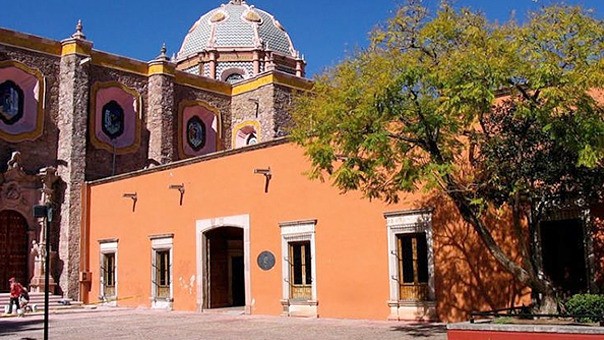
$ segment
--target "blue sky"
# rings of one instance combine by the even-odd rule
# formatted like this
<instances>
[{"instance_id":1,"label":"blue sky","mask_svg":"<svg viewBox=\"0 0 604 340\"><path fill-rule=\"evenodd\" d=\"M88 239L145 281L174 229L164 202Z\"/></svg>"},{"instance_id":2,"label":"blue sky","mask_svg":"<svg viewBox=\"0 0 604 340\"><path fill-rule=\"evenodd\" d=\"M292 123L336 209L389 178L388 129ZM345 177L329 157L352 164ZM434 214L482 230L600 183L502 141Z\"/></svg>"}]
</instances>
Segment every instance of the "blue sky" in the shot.
<instances>
[{"instance_id":1,"label":"blue sky","mask_svg":"<svg viewBox=\"0 0 604 340\"><path fill-rule=\"evenodd\" d=\"M82 19L85 33L96 49L145 61L151 60L158 55L161 46L165 41L170 55L179 49L183 39L192 24L203 14L229 0L181 0L177 1L133 0L78 1L72 0L37 0L11 1L5 0L2 5L2 14L0 18L0 27L12 29L57 40L65 39L72 34L77 20ZM371 29L388 18L403 0L351 0L347 1L311 0L302 1L284 0L247 0L251 4L272 14L284 25L293 40L295 48L303 54L308 64L307 73L313 75L343 59L350 51L367 45L368 33ZM485 13L490 20L506 21L514 10L518 19L523 18L528 11L538 9L542 6L561 2L553 0L455 0L456 6L470 7ZM579 4L595 10L596 17L604 19L604 0L566 0L565 4ZM439 0L424 0L426 4L433 6Z\"/></svg>"}]
</instances>

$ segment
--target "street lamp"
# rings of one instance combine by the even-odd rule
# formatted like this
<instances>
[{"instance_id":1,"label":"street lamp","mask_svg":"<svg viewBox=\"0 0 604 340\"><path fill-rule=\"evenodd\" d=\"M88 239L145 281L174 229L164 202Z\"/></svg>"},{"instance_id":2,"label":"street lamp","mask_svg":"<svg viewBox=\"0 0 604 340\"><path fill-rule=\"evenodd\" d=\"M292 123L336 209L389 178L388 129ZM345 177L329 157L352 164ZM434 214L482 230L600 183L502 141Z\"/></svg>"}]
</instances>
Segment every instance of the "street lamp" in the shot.
<instances>
[{"instance_id":1,"label":"street lamp","mask_svg":"<svg viewBox=\"0 0 604 340\"><path fill-rule=\"evenodd\" d=\"M41 249L45 253L43 253L45 264L45 285L44 292L45 290L44 309L44 339L48 340L48 330L49 308L49 301L50 259L50 227L53 217L53 210L50 204L38 205L33 206L34 218L45 218L44 242L40 242Z\"/></svg>"}]
</instances>

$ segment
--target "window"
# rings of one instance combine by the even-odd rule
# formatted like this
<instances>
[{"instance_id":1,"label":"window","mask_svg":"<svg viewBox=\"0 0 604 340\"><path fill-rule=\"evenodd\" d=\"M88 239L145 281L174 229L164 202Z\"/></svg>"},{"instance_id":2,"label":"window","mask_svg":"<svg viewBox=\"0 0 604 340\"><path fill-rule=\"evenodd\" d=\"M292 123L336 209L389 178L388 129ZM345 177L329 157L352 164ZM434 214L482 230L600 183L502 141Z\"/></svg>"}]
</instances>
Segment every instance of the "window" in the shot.
<instances>
[{"instance_id":1,"label":"window","mask_svg":"<svg viewBox=\"0 0 604 340\"><path fill-rule=\"evenodd\" d=\"M18 121L23 116L24 108L24 94L22 89L14 82L10 80L8 80L0 84L0 118L5 124L10 125Z\"/></svg>"},{"instance_id":2,"label":"window","mask_svg":"<svg viewBox=\"0 0 604 340\"><path fill-rule=\"evenodd\" d=\"M409 233L407 234L397 234L397 241L398 278L399 288L399 299L402 300L422 301L429 300L429 293L428 278L429 280L426 233Z\"/></svg>"},{"instance_id":3,"label":"window","mask_svg":"<svg viewBox=\"0 0 604 340\"><path fill-rule=\"evenodd\" d=\"M244 78L242 74L237 73L233 73L229 75L228 75L225 80L228 83L233 84L243 80Z\"/></svg>"},{"instance_id":4,"label":"window","mask_svg":"<svg viewBox=\"0 0 604 340\"><path fill-rule=\"evenodd\" d=\"M170 298L170 254L169 250L159 250L161 251L156 251L155 274L156 281L155 282L157 292L156 297L159 298Z\"/></svg>"},{"instance_id":5,"label":"window","mask_svg":"<svg viewBox=\"0 0 604 340\"><path fill-rule=\"evenodd\" d=\"M102 130L110 139L114 139L122 135L124 131L124 126L125 118L123 109L115 100L111 100L106 104L102 108L101 114L102 116Z\"/></svg>"},{"instance_id":6,"label":"window","mask_svg":"<svg viewBox=\"0 0 604 340\"><path fill-rule=\"evenodd\" d=\"M302 242L293 242L289 243L289 253L290 275L289 279L290 283L290 298L297 300L308 300L312 299L312 294L311 290L312 284L312 267L310 245L310 241L304 241Z\"/></svg>"},{"instance_id":7,"label":"window","mask_svg":"<svg viewBox=\"0 0 604 340\"><path fill-rule=\"evenodd\" d=\"M246 141L246 145L250 145L257 144L257 138L255 133L253 132L249 134Z\"/></svg>"},{"instance_id":8,"label":"window","mask_svg":"<svg viewBox=\"0 0 604 340\"><path fill-rule=\"evenodd\" d=\"M304 221L286 222L280 224L282 239L282 249L283 259L282 263L283 295L281 302L283 307L283 315L290 316L306 316L315 317L318 315L317 310L316 261L315 246L315 230L316 220L308 220Z\"/></svg>"},{"instance_id":9,"label":"window","mask_svg":"<svg viewBox=\"0 0 604 340\"><path fill-rule=\"evenodd\" d=\"M434 271L432 241L432 215L430 210L413 210L385 214L388 234L388 252L390 295L388 303L390 310L389 320L431 320L436 317L434 283Z\"/></svg>"},{"instance_id":10,"label":"window","mask_svg":"<svg viewBox=\"0 0 604 340\"><path fill-rule=\"evenodd\" d=\"M102 265L102 273L103 281L102 279L103 287L103 295L107 297L115 297L115 282L116 284L115 275L115 257L116 259L115 253L107 253L103 254Z\"/></svg>"},{"instance_id":11,"label":"window","mask_svg":"<svg viewBox=\"0 0 604 340\"><path fill-rule=\"evenodd\" d=\"M244 121L236 126L233 130L233 144L235 148L243 147L245 146L257 144L260 139L259 137L260 125L258 121Z\"/></svg>"},{"instance_id":12,"label":"window","mask_svg":"<svg viewBox=\"0 0 604 340\"><path fill-rule=\"evenodd\" d=\"M152 246L152 288L152 308L172 309L173 293L172 278L173 234L165 235L151 236Z\"/></svg>"},{"instance_id":13,"label":"window","mask_svg":"<svg viewBox=\"0 0 604 340\"><path fill-rule=\"evenodd\" d=\"M107 240L100 240L100 270L99 299L104 304L115 306L117 305L118 285L118 274L117 270L118 258L118 243L117 239L109 239Z\"/></svg>"},{"instance_id":14,"label":"window","mask_svg":"<svg viewBox=\"0 0 604 340\"><path fill-rule=\"evenodd\" d=\"M191 148L195 151L199 151L205 146L206 142L206 126L199 116L193 116L188 120L187 125L187 142Z\"/></svg>"}]
</instances>

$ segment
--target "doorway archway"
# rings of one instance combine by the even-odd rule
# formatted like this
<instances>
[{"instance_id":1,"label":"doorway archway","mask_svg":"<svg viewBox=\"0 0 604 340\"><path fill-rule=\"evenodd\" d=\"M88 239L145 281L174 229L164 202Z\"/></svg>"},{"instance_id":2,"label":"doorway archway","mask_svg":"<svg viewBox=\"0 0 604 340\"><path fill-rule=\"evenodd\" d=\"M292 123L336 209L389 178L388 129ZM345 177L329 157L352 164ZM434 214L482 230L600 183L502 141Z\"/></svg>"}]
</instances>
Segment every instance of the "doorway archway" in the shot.
<instances>
[{"instance_id":1,"label":"doorway archway","mask_svg":"<svg viewBox=\"0 0 604 340\"><path fill-rule=\"evenodd\" d=\"M28 235L27 230L28 228L26 219L19 213L13 210L4 210L0 212L0 292L7 292L11 289L8 282L9 278L14 277L25 286L29 283L28 262Z\"/></svg>"},{"instance_id":2,"label":"doorway archway","mask_svg":"<svg viewBox=\"0 0 604 340\"><path fill-rule=\"evenodd\" d=\"M204 274L205 296L204 307L210 309L228 307L245 306L245 288L243 252L243 229L235 227L221 227L204 232L205 244L205 276Z\"/></svg>"},{"instance_id":3,"label":"doorway archway","mask_svg":"<svg viewBox=\"0 0 604 340\"><path fill-rule=\"evenodd\" d=\"M197 279L197 303L199 311L216 308L233 307L241 307L246 314L250 314L251 298L250 271L250 222L249 215L237 215L196 221L196 236Z\"/></svg>"}]
</instances>

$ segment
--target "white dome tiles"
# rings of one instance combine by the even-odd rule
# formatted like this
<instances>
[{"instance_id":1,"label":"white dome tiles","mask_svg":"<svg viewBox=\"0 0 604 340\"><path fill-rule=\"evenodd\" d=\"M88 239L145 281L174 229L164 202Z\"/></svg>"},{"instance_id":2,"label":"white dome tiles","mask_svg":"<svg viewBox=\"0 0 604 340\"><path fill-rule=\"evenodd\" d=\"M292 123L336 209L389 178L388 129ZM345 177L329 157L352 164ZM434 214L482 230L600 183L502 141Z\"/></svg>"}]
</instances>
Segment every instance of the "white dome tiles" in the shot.
<instances>
[{"instance_id":1,"label":"white dome tiles","mask_svg":"<svg viewBox=\"0 0 604 340\"><path fill-rule=\"evenodd\" d=\"M208 49L235 48L257 48L262 41L266 50L270 50L295 57L295 50L289 36L282 26L271 14L242 2L241 4L231 3L225 4L201 16L199 20L192 26L185 38L178 54L178 59L182 59Z\"/></svg>"}]
</instances>

